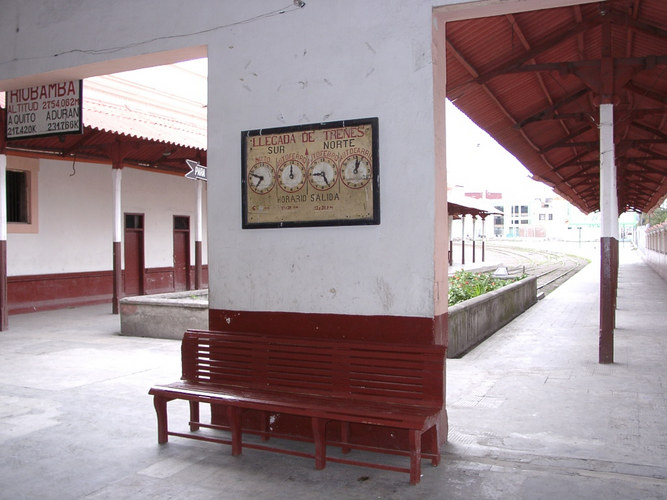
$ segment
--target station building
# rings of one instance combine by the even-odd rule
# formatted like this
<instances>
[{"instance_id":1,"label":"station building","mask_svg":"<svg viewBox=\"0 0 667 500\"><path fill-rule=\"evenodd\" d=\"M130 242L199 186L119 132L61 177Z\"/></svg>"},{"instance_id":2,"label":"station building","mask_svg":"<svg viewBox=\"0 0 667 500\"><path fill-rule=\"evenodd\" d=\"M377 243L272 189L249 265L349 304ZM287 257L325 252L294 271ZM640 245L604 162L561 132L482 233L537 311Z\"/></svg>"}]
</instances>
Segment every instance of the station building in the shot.
<instances>
[{"instance_id":1,"label":"station building","mask_svg":"<svg viewBox=\"0 0 667 500\"><path fill-rule=\"evenodd\" d=\"M85 80L83 84L83 134L27 141L13 140L6 146L7 248L7 312L11 314L99 303L111 302L113 293L112 218L113 205L112 160L108 149L115 144L129 145L134 150L126 160L120 185L123 243L120 253L122 272L118 290L120 297L187 290L206 286L205 189L201 189L203 261L198 281L195 266L196 247L197 191L203 181L186 179L183 173L189 171L184 157L203 158L206 152L205 75L196 75L183 63L163 70L161 74L189 85L197 98L186 99L165 91L160 92L128 76L102 76Z\"/></svg>"},{"instance_id":2,"label":"station building","mask_svg":"<svg viewBox=\"0 0 667 500\"><path fill-rule=\"evenodd\" d=\"M585 212L601 211L600 363L613 362L613 312L619 213L629 210L647 211L661 203L667 193L665 134L666 5L660 0L594 2L571 0L459 0L294 2L284 5L271 0L186 3L178 0L81 4L6 0L0 22L0 90L8 91L208 57L207 180L209 324L212 329L273 335L447 345L448 232L445 99L449 99L516 156L540 180ZM83 244L89 225L107 227L98 238L99 257L77 272L89 272L105 261L117 286L121 281L122 214L149 214L145 201L154 196L161 214L154 214L156 242L172 239L174 216L192 216L191 199L178 206L156 194L181 191L169 181L157 182L140 170L124 176L131 148L111 149L112 181L99 180L86 168L69 178L71 159L41 168L40 195L44 210L56 209L46 199L83 199L87 206L55 216L59 234L72 234L68 245L34 252L37 273L72 272L72 248ZM90 175L91 186L112 182L114 190L97 191L113 209L87 221L80 216L95 198L83 175ZM335 150L340 166L313 141L330 129L334 148L357 148L360 136L371 140L357 151ZM169 269L173 252L167 243L151 248L148 268ZM317 153L321 161L307 184L298 174L298 162ZM443 405L438 428L441 442L447 437L447 410ZM298 143L289 159L267 149ZM8 140L0 155L1 168L9 168ZM47 270L45 262L58 252L63 263ZM21 258L2 245L2 260ZM121 208L118 185L131 193ZM356 175L359 170L373 173L373 184ZM16 266L14 273L25 277L29 268ZM369 432L368 439L392 441L392 436L374 437ZM267 147L262 154L248 148Z\"/></svg>"}]
</instances>

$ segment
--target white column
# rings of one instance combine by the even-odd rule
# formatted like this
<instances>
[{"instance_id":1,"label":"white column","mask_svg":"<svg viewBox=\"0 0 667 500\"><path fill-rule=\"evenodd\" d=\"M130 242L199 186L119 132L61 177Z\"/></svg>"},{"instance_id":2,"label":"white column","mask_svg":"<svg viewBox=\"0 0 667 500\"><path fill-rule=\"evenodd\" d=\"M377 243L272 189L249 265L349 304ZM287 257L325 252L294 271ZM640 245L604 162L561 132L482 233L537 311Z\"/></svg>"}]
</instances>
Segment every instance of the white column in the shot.
<instances>
[{"instance_id":1,"label":"white column","mask_svg":"<svg viewBox=\"0 0 667 500\"><path fill-rule=\"evenodd\" d=\"M7 217L6 194L6 172L7 158L5 154L0 154L0 241L7 241Z\"/></svg>"},{"instance_id":2,"label":"white column","mask_svg":"<svg viewBox=\"0 0 667 500\"><path fill-rule=\"evenodd\" d=\"M462 230L461 245L462 256L461 257L461 265L465 264L465 220L466 214L461 214L461 226Z\"/></svg>"},{"instance_id":3,"label":"white column","mask_svg":"<svg viewBox=\"0 0 667 500\"><path fill-rule=\"evenodd\" d=\"M112 168L112 179L113 191L112 195L113 199L113 243L120 243L122 239L122 206L121 202L122 198L122 169L118 168Z\"/></svg>"},{"instance_id":4,"label":"white column","mask_svg":"<svg viewBox=\"0 0 667 500\"><path fill-rule=\"evenodd\" d=\"M204 185L205 181L201 180L196 180L196 202L195 225L195 241L203 241L203 193Z\"/></svg>"},{"instance_id":5,"label":"white column","mask_svg":"<svg viewBox=\"0 0 667 500\"><path fill-rule=\"evenodd\" d=\"M600 104L600 192L601 234L600 310L599 362L605 364L614 362L614 338L618 251L618 208L617 181L613 135L613 104Z\"/></svg>"},{"instance_id":6,"label":"white column","mask_svg":"<svg viewBox=\"0 0 667 500\"><path fill-rule=\"evenodd\" d=\"M613 104L600 104L600 203L601 225L601 238L609 237L618 239L619 235L618 228L618 220L619 216L618 209L617 180L613 134Z\"/></svg>"},{"instance_id":7,"label":"white column","mask_svg":"<svg viewBox=\"0 0 667 500\"><path fill-rule=\"evenodd\" d=\"M7 158L5 154L0 154L0 331L8 330L8 308L7 285L7 219L6 196L6 172Z\"/></svg>"}]
</instances>

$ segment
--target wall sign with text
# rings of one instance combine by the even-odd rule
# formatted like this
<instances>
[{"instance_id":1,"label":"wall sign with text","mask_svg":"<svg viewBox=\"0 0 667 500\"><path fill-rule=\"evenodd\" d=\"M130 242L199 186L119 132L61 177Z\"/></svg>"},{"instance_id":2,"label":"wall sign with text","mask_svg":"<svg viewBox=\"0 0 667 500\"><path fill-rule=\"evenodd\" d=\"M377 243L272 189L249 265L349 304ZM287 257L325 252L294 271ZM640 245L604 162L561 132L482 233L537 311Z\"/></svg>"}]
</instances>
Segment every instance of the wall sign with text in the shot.
<instances>
[{"instance_id":1,"label":"wall sign with text","mask_svg":"<svg viewBox=\"0 0 667 500\"><path fill-rule=\"evenodd\" d=\"M243 228L380 224L379 186L378 118L368 118L280 128L251 130L242 132L242 174Z\"/></svg>"},{"instance_id":2,"label":"wall sign with text","mask_svg":"<svg viewBox=\"0 0 667 500\"><path fill-rule=\"evenodd\" d=\"M6 91L7 124L5 132L5 136L7 140L15 139L67 134L78 134L83 132L82 115L82 80L76 80L42 85L14 90Z\"/></svg>"}]
</instances>

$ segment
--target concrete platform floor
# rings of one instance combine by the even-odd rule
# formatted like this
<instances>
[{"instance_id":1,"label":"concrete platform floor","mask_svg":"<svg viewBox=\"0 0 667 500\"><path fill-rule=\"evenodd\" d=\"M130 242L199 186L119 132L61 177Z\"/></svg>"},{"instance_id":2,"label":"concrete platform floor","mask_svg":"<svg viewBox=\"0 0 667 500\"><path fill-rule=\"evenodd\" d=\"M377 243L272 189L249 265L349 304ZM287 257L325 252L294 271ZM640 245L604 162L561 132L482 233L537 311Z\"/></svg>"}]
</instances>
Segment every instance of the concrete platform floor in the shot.
<instances>
[{"instance_id":1,"label":"concrete platform floor","mask_svg":"<svg viewBox=\"0 0 667 500\"><path fill-rule=\"evenodd\" d=\"M422 483L410 487L407 475L331 463L317 472L311 460L252 450L235 459L227 446L174 438L165 446L157 445L155 415L147 389L154 383L175 381L179 376L179 341L118 336L119 318L110 314L108 305L11 316L9 331L0 333L0 499L257 499L654 499L667 497L667 284L640 261L636 252L622 248L615 353L614 365L598 365L598 263L590 265L462 359L447 361L450 434L440 467L434 468L424 461ZM185 429L187 407L173 402L171 425Z\"/></svg>"}]
</instances>

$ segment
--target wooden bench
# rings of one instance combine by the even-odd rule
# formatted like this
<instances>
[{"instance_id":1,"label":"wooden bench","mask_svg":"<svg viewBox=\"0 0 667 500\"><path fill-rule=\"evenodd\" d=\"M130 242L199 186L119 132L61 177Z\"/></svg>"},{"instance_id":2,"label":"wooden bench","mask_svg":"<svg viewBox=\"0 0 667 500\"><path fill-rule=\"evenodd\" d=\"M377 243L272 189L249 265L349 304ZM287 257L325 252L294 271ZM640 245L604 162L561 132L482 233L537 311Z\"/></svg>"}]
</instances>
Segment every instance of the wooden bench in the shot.
<instances>
[{"instance_id":1,"label":"wooden bench","mask_svg":"<svg viewBox=\"0 0 667 500\"><path fill-rule=\"evenodd\" d=\"M315 469L321 469L330 461L409 473L412 485L420 482L422 457L430 459L435 467L440 460L437 424L443 404L443 378L445 347L435 345L400 345L371 342L334 341L279 337L247 333L227 333L190 330L185 333L182 343L182 380L171 384L154 386L150 389L157 415L159 444L167 442L169 435L230 444L234 456L240 455L243 447L281 452L315 459ZM268 437L295 438L270 431L270 416L284 413L310 419L314 454L268 446ZM387 427L407 433L408 451L350 443L350 424L364 424ZM352 448L409 456L410 468L327 456L327 445L340 446L345 456ZM175 399L188 400L190 405L190 433L171 432L168 428L167 403ZM199 419L199 403L220 405L230 425L204 424ZM249 410L256 410L261 418L259 429L249 429L243 420ZM193 432L203 427L231 431L231 440L206 433ZM338 430L339 440L327 439L326 425L337 421L337 428L329 430L329 435ZM253 433L262 436L262 442L244 442L243 433ZM428 440L430 452L422 452L422 436Z\"/></svg>"}]
</instances>

